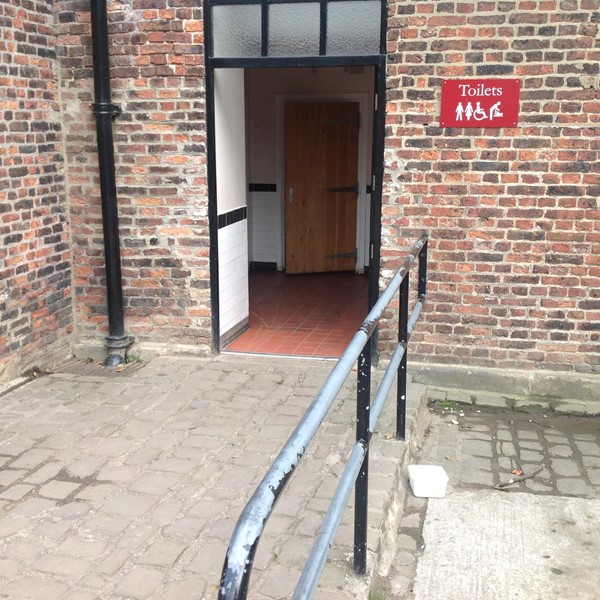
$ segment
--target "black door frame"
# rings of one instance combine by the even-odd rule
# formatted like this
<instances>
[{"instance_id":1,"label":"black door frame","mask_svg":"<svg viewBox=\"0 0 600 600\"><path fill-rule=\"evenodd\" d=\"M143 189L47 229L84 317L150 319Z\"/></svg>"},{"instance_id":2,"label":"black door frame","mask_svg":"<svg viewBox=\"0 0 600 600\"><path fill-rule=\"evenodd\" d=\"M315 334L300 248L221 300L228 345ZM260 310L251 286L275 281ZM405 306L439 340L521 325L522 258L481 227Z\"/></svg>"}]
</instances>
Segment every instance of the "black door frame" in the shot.
<instances>
[{"instance_id":1,"label":"black door frame","mask_svg":"<svg viewBox=\"0 0 600 600\"><path fill-rule=\"evenodd\" d=\"M220 336L218 229L218 217L216 175L214 69L327 67L346 66L374 66L374 87L375 99L372 142L370 225L368 283L368 306L370 311L379 297L379 286L382 189L384 165L386 86L386 64L385 45L387 26L387 16L385 8L381 12L380 55L285 57L222 58L213 56L213 50L211 6L215 4L215 0L204 0L205 51L206 148L207 159L208 209L210 249L209 263L210 269L211 315L212 347L215 354L221 351ZM372 343L373 354L377 353L377 330ZM239 1L228 2L221 3L244 3ZM326 51L322 43L321 52Z\"/></svg>"}]
</instances>

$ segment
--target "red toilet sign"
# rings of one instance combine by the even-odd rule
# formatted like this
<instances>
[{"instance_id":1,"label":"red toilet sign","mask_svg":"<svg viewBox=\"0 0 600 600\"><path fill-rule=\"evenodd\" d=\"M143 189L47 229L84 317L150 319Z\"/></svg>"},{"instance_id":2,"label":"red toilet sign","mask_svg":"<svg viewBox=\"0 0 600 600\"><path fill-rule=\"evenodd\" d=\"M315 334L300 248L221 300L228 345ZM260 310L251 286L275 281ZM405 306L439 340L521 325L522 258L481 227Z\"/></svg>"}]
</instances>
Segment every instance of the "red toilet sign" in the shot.
<instances>
[{"instance_id":1,"label":"red toilet sign","mask_svg":"<svg viewBox=\"0 0 600 600\"><path fill-rule=\"evenodd\" d=\"M471 79L467 80L443 80L442 85L442 96L440 122L441 127L472 128L489 128L514 127L518 124L520 80L516 79Z\"/></svg>"}]
</instances>

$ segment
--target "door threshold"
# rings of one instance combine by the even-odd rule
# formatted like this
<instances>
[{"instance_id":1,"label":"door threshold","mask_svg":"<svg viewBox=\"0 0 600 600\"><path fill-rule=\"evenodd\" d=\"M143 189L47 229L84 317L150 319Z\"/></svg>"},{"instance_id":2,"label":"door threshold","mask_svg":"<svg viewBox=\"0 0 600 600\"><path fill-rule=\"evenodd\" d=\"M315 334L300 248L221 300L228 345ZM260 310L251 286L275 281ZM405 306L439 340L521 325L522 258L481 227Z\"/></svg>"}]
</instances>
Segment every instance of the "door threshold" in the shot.
<instances>
[{"instance_id":1,"label":"door threshold","mask_svg":"<svg viewBox=\"0 0 600 600\"><path fill-rule=\"evenodd\" d=\"M313 356L289 354L280 354L266 353L243 351L223 350L219 353L222 354L232 356L232 355L256 357L291 359L307 360L326 361L331 362L338 361L340 357L324 356Z\"/></svg>"}]
</instances>

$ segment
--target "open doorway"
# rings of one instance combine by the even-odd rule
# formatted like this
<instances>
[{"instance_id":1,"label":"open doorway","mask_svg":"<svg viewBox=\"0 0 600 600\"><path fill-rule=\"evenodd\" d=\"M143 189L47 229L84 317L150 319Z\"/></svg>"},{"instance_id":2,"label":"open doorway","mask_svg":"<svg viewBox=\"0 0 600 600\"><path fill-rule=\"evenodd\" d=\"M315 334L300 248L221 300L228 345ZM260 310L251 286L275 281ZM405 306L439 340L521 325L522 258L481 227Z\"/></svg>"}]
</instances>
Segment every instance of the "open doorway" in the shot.
<instances>
[{"instance_id":1,"label":"open doorway","mask_svg":"<svg viewBox=\"0 0 600 600\"><path fill-rule=\"evenodd\" d=\"M374 67L313 67L282 69L245 69L245 133L248 224L249 317L241 334L239 330L225 341L225 348L232 351L330 357L339 356L366 315L368 307L368 283L365 274L369 266L370 199Z\"/></svg>"},{"instance_id":2,"label":"open doorway","mask_svg":"<svg viewBox=\"0 0 600 600\"><path fill-rule=\"evenodd\" d=\"M210 281L211 310L210 315L214 351L220 351L251 326L248 290L254 289L247 272L272 270L277 277L286 270L286 198L290 198L285 179L284 125L286 103L359 103L358 184L327 184L339 205L334 212L336 223L355 220L355 242L348 234L353 227L340 228L339 243L325 250L325 270L308 267L321 273L304 273L295 277L339 276L362 277L368 274L368 308L373 307L379 295L378 283L381 233L381 205L386 95L386 44L387 12L384 0L324 0L299 3L294 0L268 1L204 0L205 33L206 126ZM346 199L356 202L351 211L341 207ZM241 114L246 124L242 130L236 127ZM231 93L242 82L243 93ZM232 172L232 162L245 167ZM310 240L302 249L305 254L311 246ZM333 214L325 211L324 221ZM377 347L375 330L373 352ZM239 193L243 181L244 195Z\"/></svg>"}]
</instances>

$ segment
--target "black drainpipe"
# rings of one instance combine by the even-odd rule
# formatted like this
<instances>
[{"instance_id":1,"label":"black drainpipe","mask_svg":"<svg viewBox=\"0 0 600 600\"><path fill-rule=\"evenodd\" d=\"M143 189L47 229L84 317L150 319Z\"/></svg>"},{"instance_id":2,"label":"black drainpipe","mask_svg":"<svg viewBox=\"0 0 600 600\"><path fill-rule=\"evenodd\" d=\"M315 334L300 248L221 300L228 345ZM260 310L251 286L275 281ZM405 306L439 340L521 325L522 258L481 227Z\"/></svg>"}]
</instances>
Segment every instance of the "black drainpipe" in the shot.
<instances>
[{"instance_id":1,"label":"black drainpipe","mask_svg":"<svg viewBox=\"0 0 600 600\"><path fill-rule=\"evenodd\" d=\"M115 366L124 363L127 349L135 339L125 333L124 325L118 218L112 123L113 118L121 113L119 107L111 103L109 66L108 33L106 0L91 0L91 15L95 101L91 108L96 118L98 155L101 190L105 259L108 317L108 334L106 341L108 355L104 365Z\"/></svg>"}]
</instances>

